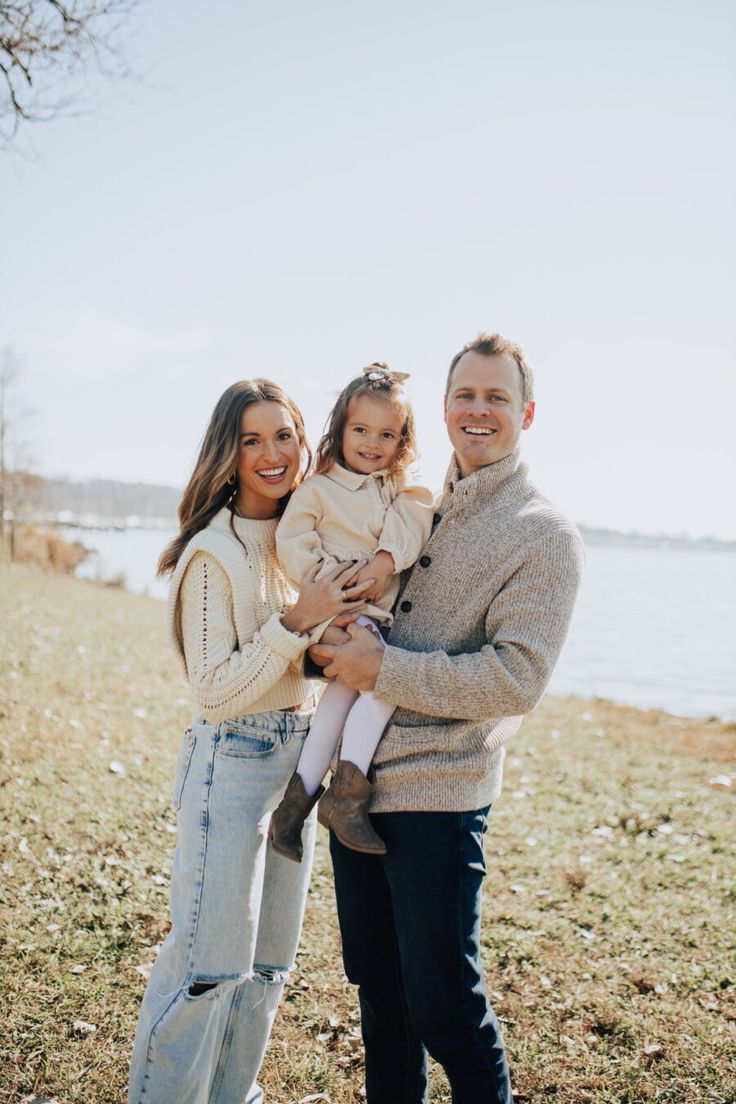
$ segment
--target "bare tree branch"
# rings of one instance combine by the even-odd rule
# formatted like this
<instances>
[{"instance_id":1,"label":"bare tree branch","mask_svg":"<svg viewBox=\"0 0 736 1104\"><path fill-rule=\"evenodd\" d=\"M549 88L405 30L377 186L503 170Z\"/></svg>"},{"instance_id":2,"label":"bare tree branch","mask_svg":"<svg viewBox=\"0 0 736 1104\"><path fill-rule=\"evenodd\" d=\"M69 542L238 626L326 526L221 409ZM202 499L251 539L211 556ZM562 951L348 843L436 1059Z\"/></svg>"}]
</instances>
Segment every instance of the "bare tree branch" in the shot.
<instances>
[{"instance_id":1,"label":"bare tree branch","mask_svg":"<svg viewBox=\"0 0 736 1104\"><path fill-rule=\"evenodd\" d=\"M125 24L140 0L0 0L0 140L9 141L17 134L21 125L54 117L85 98L84 78L91 68L109 78L129 76L129 70L120 52L120 38ZM65 93L61 99L58 90L60 85L64 85Z\"/></svg>"}]
</instances>

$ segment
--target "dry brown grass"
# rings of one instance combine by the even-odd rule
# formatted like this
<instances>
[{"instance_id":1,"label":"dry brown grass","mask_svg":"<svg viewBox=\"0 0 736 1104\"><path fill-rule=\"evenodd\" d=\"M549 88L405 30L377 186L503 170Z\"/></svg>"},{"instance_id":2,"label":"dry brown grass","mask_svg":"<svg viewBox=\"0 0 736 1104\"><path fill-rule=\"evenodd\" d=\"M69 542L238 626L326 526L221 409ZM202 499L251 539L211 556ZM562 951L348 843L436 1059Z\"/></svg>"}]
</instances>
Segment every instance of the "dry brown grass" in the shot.
<instances>
[{"instance_id":1,"label":"dry brown grass","mask_svg":"<svg viewBox=\"0 0 736 1104\"><path fill-rule=\"evenodd\" d=\"M30 564L47 571L70 575L87 557L90 551L79 541L68 542L52 527L40 527L30 523L16 526L12 538L12 558L19 564ZM10 552L8 547L5 551L5 556L9 558Z\"/></svg>"},{"instance_id":2,"label":"dry brown grass","mask_svg":"<svg viewBox=\"0 0 736 1104\"><path fill-rule=\"evenodd\" d=\"M736 1098L733 837L734 793L709 787L711 776L731 774L735 727L641 712L601 702L545 699L509 749L504 795L491 816L483 938L489 990L504 1027L519 1100L609 1104L723 1104ZM0 1049L0 1100L17 1101L34 1092L66 1104L123 1104L126 1069L146 967L165 932L168 873L174 836L168 793L180 733L188 718L187 693L164 637L162 606L154 601L17 566L0 568L3 631L0 654L0 814L3 819L0 942L3 1027ZM299 961L280 1013L262 1078L269 1101L291 1104L320 1091L334 1104L362 1102L362 1064L355 996L342 975L329 865L322 833ZM450 1101L443 1077L433 1071L432 1104Z\"/></svg>"}]
</instances>

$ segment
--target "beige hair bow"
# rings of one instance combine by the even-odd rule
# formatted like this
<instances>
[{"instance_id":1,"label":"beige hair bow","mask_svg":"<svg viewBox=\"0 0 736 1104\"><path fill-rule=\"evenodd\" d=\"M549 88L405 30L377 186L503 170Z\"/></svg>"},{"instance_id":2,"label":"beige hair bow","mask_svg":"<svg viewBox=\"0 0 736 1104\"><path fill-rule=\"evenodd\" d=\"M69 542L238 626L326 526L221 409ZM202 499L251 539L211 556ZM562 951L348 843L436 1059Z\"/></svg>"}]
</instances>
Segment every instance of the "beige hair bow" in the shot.
<instances>
[{"instance_id":1,"label":"beige hair bow","mask_svg":"<svg viewBox=\"0 0 736 1104\"><path fill-rule=\"evenodd\" d=\"M372 381L387 380L394 383L400 384L411 377L409 373L400 372L392 370L385 362L375 362L363 369L363 374L368 380Z\"/></svg>"}]
</instances>

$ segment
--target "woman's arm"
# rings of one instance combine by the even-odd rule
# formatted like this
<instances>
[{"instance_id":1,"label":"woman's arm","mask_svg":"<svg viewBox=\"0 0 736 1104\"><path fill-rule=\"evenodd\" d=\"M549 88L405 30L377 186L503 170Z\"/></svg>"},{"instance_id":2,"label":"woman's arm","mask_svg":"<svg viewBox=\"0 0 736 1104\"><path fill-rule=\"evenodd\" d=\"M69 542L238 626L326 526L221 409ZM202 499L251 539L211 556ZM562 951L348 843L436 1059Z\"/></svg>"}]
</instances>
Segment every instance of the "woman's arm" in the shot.
<instances>
[{"instance_id":1,"label":"woman's arm","mask_svg":"<svg viewBox=\"0 0 736 1104\"><path fill-rule=\"evenodd\" d=\"M277 610L260 626L255 628L252 640L238 645L233 608L233 596L227 574L217 559L202 551L194 554L180 585L181 621L186 669L197 705L205 713L226 708L233 716L258 700L278 682L291 664L300 659L310 640L309 631L322 622L342 613L361 610L363 604L361 596L370 584L351 585L350 577L355 574L354 564L338 568L316 581L316 567L309 572L295 605L285 612ZM248 603L253 596L239 593L238 601Z\"/></svg>"},{"instance_id":2,"label":"woman's arm","mask_svg":"<svg viewBox=\"0 0 736 1104\"><path fill-rule=\"evenodd\" d=\"M233 598L227 575L217 560L204 552L197 552L187 568L180 586L181 620L186 668L196 704L204 714L227 707L233 717L248 708L278 682L292 661L301 656L310 639L285 629L281 622L281 612L277 611L255 632L251 642L238 646L232 607Z\"/></svg>"}]
</instances>

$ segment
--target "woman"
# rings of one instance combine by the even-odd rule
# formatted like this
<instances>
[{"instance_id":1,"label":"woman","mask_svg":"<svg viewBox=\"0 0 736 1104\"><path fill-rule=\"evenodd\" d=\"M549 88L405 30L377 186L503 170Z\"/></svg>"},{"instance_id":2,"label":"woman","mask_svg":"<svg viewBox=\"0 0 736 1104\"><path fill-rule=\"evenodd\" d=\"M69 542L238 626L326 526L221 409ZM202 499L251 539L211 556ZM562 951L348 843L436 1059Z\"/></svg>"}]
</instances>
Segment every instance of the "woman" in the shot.
<instances>
[{"instance_id":1,"label":"woman","mask_svg":"<svg viewBox=\"0 0 736 1104\"><path fill-rule=\"evenodd\" d=\"M143 1001L131 1065L129 1104L257 1104L263 1097L256 1080L284 983L298 944L314 840L314 817L305 833L305 861L300 866L277 854L267 842L269 820L296 765L314 706L313 688L299 670L310 630L328 618L356 609L361 595L372 584L349 585L360 565L337 569L318 582L315 568L297 598L276 560L274 534L280 514L311 459L299 410L278 386L262 378L234 384L224 392L214 411L179 510L180 532L160 557L159 574L173 574L168 605L171 632L193 692L198 717L184 737L176 771L174 801L178 815L178 835L171 885L172 928L159 953Z\"/></svg>"}]
</instances>

